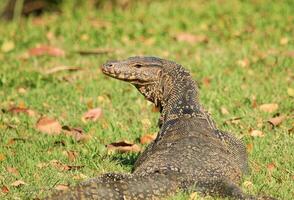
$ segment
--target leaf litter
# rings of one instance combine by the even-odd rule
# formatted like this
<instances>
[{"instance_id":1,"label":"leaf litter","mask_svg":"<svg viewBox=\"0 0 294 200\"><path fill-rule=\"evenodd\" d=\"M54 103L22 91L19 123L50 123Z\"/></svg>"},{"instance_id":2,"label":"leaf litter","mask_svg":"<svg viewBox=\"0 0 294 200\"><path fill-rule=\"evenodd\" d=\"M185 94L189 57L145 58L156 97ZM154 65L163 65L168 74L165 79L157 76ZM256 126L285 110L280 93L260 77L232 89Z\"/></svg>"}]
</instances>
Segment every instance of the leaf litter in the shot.
<instances>
[{"instance_id":1,"label":"leaf litter","mask_svg":"<svg viewBox=\"0 0 294 200\"><path fill-rule=\"evenodd\" d=\"M53 46L45 45L39 45L39 46L32 48L28 50L28 54L30 57L35 56L41 56L45 55L57 57L61 57L65 56L65 51L59 48Z\"/></svg>"},{"instance_id":2,"label":"leaf litter","mask_svg":"<svg viewBox=\"0 0 294 200\"><path fill-rule=\"evenodd\" d=\"M82 119L83 122L92 121L94 122L101 118L103 113L102 114L102 109L100 108L93 108L95 109L91 109L87 111L87 112L83 114Z\"/></svg>"},{"instance_id":3,"label":"leaf litter","mask_svg":"<svg viewBox=\"0 0 294 200\"><path fill-rule=\"evenodd\" d=\"M51 118L44 116L39 119L36 124L36 129L41 132L50 135L59 135L61 132L62 128L60 124L56 119L52 118Z\"/></svg>"},{"instance_id":4,"label":"leaf litter","mask_svg":"<svg viewBox=\"0 0 294 200\"><path fill-rule=\"evenodd\" d=\"M135 152L139 152L141 151L141 147L139 146L138 145L126 140L122 140L124 141L114 142L107 145L106 146L107 149L109 153L118 152L122 153Z\"/></svg>"}]
</instances>

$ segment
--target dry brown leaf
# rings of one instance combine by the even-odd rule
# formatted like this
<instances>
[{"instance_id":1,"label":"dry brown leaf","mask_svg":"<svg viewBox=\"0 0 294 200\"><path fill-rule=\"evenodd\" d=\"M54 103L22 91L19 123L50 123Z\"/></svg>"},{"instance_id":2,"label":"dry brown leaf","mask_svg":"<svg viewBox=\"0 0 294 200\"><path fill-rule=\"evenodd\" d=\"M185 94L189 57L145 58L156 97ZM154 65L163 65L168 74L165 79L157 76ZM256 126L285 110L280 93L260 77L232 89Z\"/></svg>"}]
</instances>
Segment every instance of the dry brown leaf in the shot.
<instances>
[{"instance_id":1,"label":"dry brown leaf","mask_svg":"<svg viewBox=\"0 0 294 200\"><path fill-rule=\"evenodd\" d=\"M7 167L6 170L10 173L17 176L19 175L19 173L17 169L18 168L12 167Z\"/></svg>"},{"instance_id":2,"label":"dry brown leaf","mask_svg":"<svg viewBox=\"0 0 294 200\"><path fill-rule=\"evenodd\" d=\"M25 88L21 87L19 88L17 89L19 90L17 90L19 94L23 94L27 93L27 90Z\"/></svg>"},{"instance_id":3,"label":"dry brown leaf","mask_svg":"<svg viewBox=\"0 0 294 200\"><path fill-rule=\"evenodd\" d=\"M70 151L66 151L67 155L69 161L71 162L75 161L78 155L78 152L69 150Z\"/></svg>"},{"instance_id":4,"label":"dry brown leaf","mask_svg":"<svg viewBox=\"0 0 294 200\"><path fill-rule=\"evenodd\" d=\"M89 177L87 177L87 176L81 173L74 175L73 178L75 180L83 180Z\"/></svg>"},{"instance_id":5,"label":"dry brown leaf","mask_svg":"<svg viewBox=\"0 0 294 200\"><path fill-rule=\"evenodd\" d=\"M269 171L273 171L276 167L277 166L273 163L269 163L267 166L267 168Z\"/></svg>"},{"instance_id":6,"label":"dry brown leaf","mask_svg":"<svg viewBox=\"0 0 294 200\"><path fill-rule=\"evenodd\" d=\"M63 126L62 129L64 131L65 135L67 135L73 137L76 141L80 142L78 141L86 141L90 139L90 135L86 135L84 131L82 131L84 130L78 127L76 128L72 128L68 126Z\"/></svg>"},{"instance_id":7,"label":"dry brown leaf","mask_svg":"<svg viewBox=\"0 0 294 200\"><path fill-rule=\"evenodd\" d=\"M11 182L11 186L18 187L22 185L23 185L27 184L25 182L21 180L18 180L16 181L12 183Z\"/></svg>"},{"instance_id":8,"label":"dry brown leaf","mask_svg":"<svg viewBox=\"0 0 294 200\"><path fill-rule=\"evenodd\" d=\"M111 22L106 21L99 19L94 18L96 19L92 19L90 20L90 24L93 28L97 28L98 29L110 27L112 24Z\"/></svg>"},{"instance_id":9,"label":"dry brown leaf","mask_svg":"<svg viewBox=\"0 0 294 200\"><path fill-rule=\"evenodd\" d=\"M294 89L292 88L287 88L287 93L290 97L294 97Z\"/></svg>"},{"instance_id":10,"label":"dry brown leaf","mask_svg":"<svg viewBox=\"0 0 294 200\"><path fill-rule=\"evenodd\" d=\"M4 193L8 193L9 192L9 188L7 186L3 185L1 187L1 191Z\"/></svg>"},{"instance_id":11,"label":"dry brown leaf","mask_svg":"<svg viewBox=\"0 0 294 200\"><path fill-rule=\"evenodd\" d=\"M229 119L224 122L224 124L237 124L235 125L239 124L242 118L243 117L235 117L230 119Z\"/></svg>"},{"instance_id":12,"label":"dry brown leaf","mask_svg":"<svg viewBox=\"0 0 294 200\"><path fill-rule=\"evenodd\" d=\"M283 45L287 45L289 41L290 40L286 37L284 37L280 39L280 44Z\"/></svg>"},{"instance_id":13,"label":"dry brown leaf","mask_svg":"<svg viewBox=\"0 0 294 200\"><path fill-rule=\"evenodd\" d=\"M48 163L38 163L36 166L41 169L42 169L48 166Z\"/></svg>"},{"instance_id":14,"label":"dry brown leaf","mask_svg":"<svg viewBox=\"0 0 294 200\"><path fill-rule=\"evenodd\" d=\"M30 57L31 56L39 56L46 55L58 57L66 55L65 54L65 52L61 49L56 47L45 45L40 45L40 46L33 48L29 49L28 53Z\"/></svg>"},{"instance_id":15,"label":"dry brown leaf","mask_svg":"<svg viewBox=\"0 0 294 200\"><path fill-rule=\"evenodd\" d=\"M140 143L143 144L148 144L152 142L152 141L156 139L157 134L147 134L140 137Z\"/></svg>"},{"instance_id":16,"label":"dry brown leaf","mask_svg":"<svg viewBox=\"0 0 294 200\"><path fill-rule=\"evenodd\" d=\"M251 98L251 104L252 108L256 108L258 106L257 103L256 97L254 94Z\"/></svg>"},{"instance_id":17,"label":"dry brown leaf","mask_svg":"<svg viewBox=\"0 0 294 200\"><path fill-rule=\"evenodd\" d=\"M44 116L45 117L42 117L37 121L36 126L37 130L43 133L45 133L51 135L59 135L61 132L62 128L59 122L55 119Z\"/></svg>"},{"instance_id":18,"label":"dry brown leaf","mask_svg":"<svg viewBox=\"0 0 294 200\"><path fill-rule=\"evenodd\" d=\"M285 52L284 55L288 57L293 58L294 56L294 51L287 51L289 52Z\"/></svg>"},{"instance_id":19,"label":"dry brown leaf","mask_svg":"<svg viewBox=\"0 0 294 200\"><path fill-rule=\"evenodd\" d=\"M10 108L9 108L8 112L13 113L11 114L16 114L23 113L28 115L29 116L36 116L36 112L30 109L21 107L12 107Z\"/></svg>"},{"instance_id":20,"label":"dry brown leaf","mask_svg":"<svg viewBox=\"0 0 294 200\"><path fill-rule=\"evenodd\" d=\"M52 166L61 171L77 170L85 166L80 166L68 165L64 164L57 160L51 160L50 162L51 166Z\"/></svg>"},{"instance_id":21,"label":"dry brown leaf","mask_svg":"<svg viewBox=\"0 0 294 200\"><path fill-rule=\"evenodd\" d=\"M251 136L254 137L264 137L265 136L263 132L259 130L251 130L250 133Z\"/></svg>"},{"instance_id":22,"label":"dry brown leaf","mask_svg":"<svg viewBox=\"0 0 294 200\"><path fill-rule=\"evenodd\" d=\"M91 121L95 122L96 121L102 117L102 109L100 108L96 108L89 110L85 113L83 114L82 119L83 122Z\"/></svg>"},{"instance_id":23,"label":"dry brown leaf","mask_svg":"<svg viewBox=\"0 0 294 200\"><path fill-rule=\"evenodd\" d=\"M211 83L211 79L209 77L205 77L202 79L202 83L205 87L209 87Z\"/></svg>"},{"instance_id":24,"label":"dry brown leaf","mask_svg":"<svg viewBox=\"0 0 294 200\"><path fill-rule=\"evenodd\" d=\"M246 188L248 189L253 188L254 185L253 184L251 181L244 181L242 185Z\"/></svg>"},{"instance_id":25,"label":"dry brown leaf","mask_svg":"<svg viewBox=\"0 0 294 200\"><path fill-rule=\"evenodd\" d=\"M136 144L132 143L128 141L121 141L117 142L111 143L107 145L106 146L109 152L112 152L117 151L122 153L133 152L140 152L141 150L140 146L139 146Z\"/></svg>"},{"instance_id":26,"label":"dry brown leaf","mask_svg":"<svg viewBox=\"0 0 294 200\"><path fill-rule=\"evenodd\" d=\"M274 117L269 119L267 122L271 124L273 126L277 126L283 122L286 117L285 115L281 115L281 116Z\"/></svg>"},{"instance_id":27,"label":"dry brown leaf","mask_svg":"<svg viewBox=\"0 0 294 200\"><path fill-rule=\"evenodd\" d=\"M274 103L270 103L268 104L263 104L259 106L259 108L261 111L270 113L275 112L278 108L279 107L278 104Z\"/></svg>"},{"instance_id":28,"label":"dry brown leaf","mask_svg":"<svg viewBox=\"0 0 294 200\"><path fill-rule=\"evenodd\" d=\"M26 142L27 139L25 138L10 138L7 143L6 146L9 146L7 147L14 145L16 141L19 141Z\"/></svg>"},{"instance_id":29,"label":"dry brown leaf","mask_svg":"<svg viewBox=\"0 0 294 200\"><path fill-rule=\"evenodd\" d=\"M5 41L2 45L1 47L1 51L5 53L12 51L15 47L15 43L12 41Z\"/></svg>"},{"instance_id":30,"label":"dry brown leaf","mask_svg":"<svg viewBox=\"0 0 294 200\"><path fill-rule=\"evenodd\" d=\"M0 154L0 161L2 161L6 159L5 155L1 153Z\"/></svg>"},{"instance_id":31,"label":"dry brown leaf","mask_svg":"<svg viewBox=\"0 0 294 200\"><path fill-rule=\"evenodd\" d=\"M55 189L59 191L65 191L69 189L69 186L65 184L59 184L55 186Z\"/></svg>"},{"instance_id":32,"label":"dry brown leaf","mask_svg":"<svg viewBox=\"0 0 294 200\"><path fill-rule=\"evenodd\" d=\"M153 106L151 111L154 112L160 112L160 108L156 106Z\"/></svg>"},{"instance_id":33,"label":"dry brown leaf","mask_svg":"<svg viewBox=\"0 0 294 200\"><path fill-rule=\"evenodd\" d=\"M204 42L204 43L208 42L208 37L204 35L196 35L189 33L184 32L177 34L175 37L176 40L180 42L195 43L199 43Z\"/></svg>"},{"instance_id":34,"label":"dry brown leaf","mask_svg":"<svg viewBox=\"0 0 294 200\"><path fill-rule=\"evenodd\" d=\"M229 112L226 107L222 106L221 107L221 113L224 115L228 115L229 113Z\"/></svg>"},{"instance_id":35,"label":"dry brown leaf","mask_svg":"<svg viewBox=\"0 0 294 200\"><path fill-rule=\"evenodd\" d=\"M57 66L49 69L45 71L45 74L52 74L62 71L76 71L81 70L81 67L74 66L70 66L60 65L62 66Z\"/></svg>"},{"instance_id":36,"label":"dry brown leaf","mask_svg":"<svg viewBox=\"0 0 294 200\"><path fill-rule=\"evenodd\" d=\"M250 63L248 59L246 58L245 58L241 60L236 61L238 62L236 63L240 66L244 68L244 67L248 67Z\"/></svg>"},{"instance_id":37,"label":"dry brown leaf","mask_svg":"<svg viewBox=\"0 0 294 200\"><path fill-rule=\"evenodd\" d=\"M250 143L246 145L247 150L250 154L252 152L254 147L252 143Z\"/></svg>"}]
</instances>

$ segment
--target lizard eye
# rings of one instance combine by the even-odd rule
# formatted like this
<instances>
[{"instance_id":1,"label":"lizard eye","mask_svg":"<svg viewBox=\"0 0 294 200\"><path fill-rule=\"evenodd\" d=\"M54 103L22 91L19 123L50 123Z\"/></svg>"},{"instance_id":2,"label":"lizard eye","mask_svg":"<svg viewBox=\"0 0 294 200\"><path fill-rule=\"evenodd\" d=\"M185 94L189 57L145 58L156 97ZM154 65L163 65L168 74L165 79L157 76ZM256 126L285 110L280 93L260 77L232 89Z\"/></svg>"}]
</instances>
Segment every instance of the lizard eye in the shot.
<instances>
[{"instance_id":1,"label":"lizard eye","mask_svg":"<svg viewBox=\"0 0 294 200\"><path fill-rule=\"evenodd\" d=\"M143 66L140 64L135 64L134 67L137 68L141 68Z\"/></svg>"}]
</instances>

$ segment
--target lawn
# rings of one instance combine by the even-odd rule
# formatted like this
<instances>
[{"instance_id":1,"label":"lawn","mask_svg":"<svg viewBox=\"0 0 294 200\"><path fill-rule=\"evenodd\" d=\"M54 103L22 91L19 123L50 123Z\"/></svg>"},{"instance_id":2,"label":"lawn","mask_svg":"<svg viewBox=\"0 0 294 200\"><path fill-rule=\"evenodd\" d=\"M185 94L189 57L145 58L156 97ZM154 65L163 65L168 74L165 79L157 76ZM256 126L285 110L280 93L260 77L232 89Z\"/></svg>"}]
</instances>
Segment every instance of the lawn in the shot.
<instances>
[{"instance_id":1,"label":"lawn","mask_svg":"<svg viewBox=\"0 0 294 200\"><path fill-rule=\"evenodd\" d=\"M148 1L115 8L108 6L97 9L85 2L77 6L66 0L59 13L48 13L40 17L24 18L17 22L0 22L0 199L29 199L45 197L55 188L74 184L106 172L130 172L137 154L109 153L105 145L116 141L127 140L137 143L140 136L158 132L157 121L159 114L153 111L153 106L149 103L129 84L105 77L100 70L101 64L112 59L123 59L136 55L152 55L176 61L190 70L194 78L199 83L201 103L211 112L220 129L232 132L246 144L248 150L251 172L243 178L242 188L249 193L270 195L282 199L294 199L294 124L293 120L294 102L294 61L294 6L292 1L268 1L264 0L246 1L190 1ZM72 137L64 135L48 135L37 130L36 123L41 116L55 118L62 126L79 127L90 137L85 141L78 141ZM31 52L39 45L45 45L63 50L65 55L37 55ZM82 116L88 109L100 107L104 116L95 122L81 120ZM13 107L34 110L35 116L20 112L14 114L8 110ZM76 71L63 70L53 73L47 71L58 66L79 67ZM282 122L273 126L267 120L282 115ZM181 194L171 199L188 199L190 194ZM94 51L96 54L80 54L79 51ZM97 55L97 49L107 51ZM67 166L76 166L70 170Z\"/></svg>"}]
</instances>

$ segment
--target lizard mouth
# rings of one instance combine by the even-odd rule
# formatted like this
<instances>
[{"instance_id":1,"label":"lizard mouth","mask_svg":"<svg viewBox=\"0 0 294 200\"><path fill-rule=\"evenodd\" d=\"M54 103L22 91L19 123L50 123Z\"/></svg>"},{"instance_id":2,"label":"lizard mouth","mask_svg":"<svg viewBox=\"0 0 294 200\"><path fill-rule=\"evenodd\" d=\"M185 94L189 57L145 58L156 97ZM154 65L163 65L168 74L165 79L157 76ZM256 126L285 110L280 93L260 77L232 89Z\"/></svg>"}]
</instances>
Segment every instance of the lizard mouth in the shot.
<instances>
[{"instance_id":1,"label":"lizard mouth","mask_svg":"<svg viewBox=\"0 0 294 200\"><path fill-rule=\"evenodd\" d=\"M119 73L116 73L114 69L113 68L111 69L112 68L107 68L107 66L103 65L101 69L104 74L110 77L120 80L124 81L129 82L135 85L146 85L151 83L149 82L144 80L133 78L129 77L131 76L125 75L125 76Z\"/></svg>"}]
</instances>

